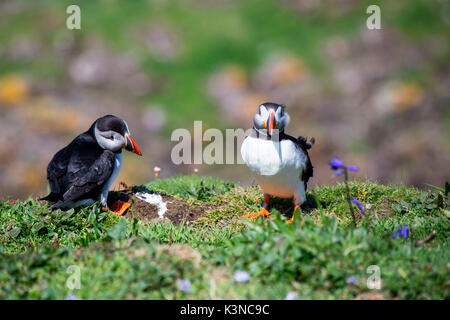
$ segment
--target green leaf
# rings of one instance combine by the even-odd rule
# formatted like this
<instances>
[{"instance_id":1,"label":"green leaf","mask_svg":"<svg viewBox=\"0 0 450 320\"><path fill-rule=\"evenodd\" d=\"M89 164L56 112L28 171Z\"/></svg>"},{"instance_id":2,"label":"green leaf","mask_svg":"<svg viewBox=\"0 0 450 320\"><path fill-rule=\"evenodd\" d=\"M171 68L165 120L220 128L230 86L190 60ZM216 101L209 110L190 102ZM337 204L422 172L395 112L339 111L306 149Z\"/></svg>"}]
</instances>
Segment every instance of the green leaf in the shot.
<instances>
[{"instance_id":1,"label":"green leaf","mask_svg":"<svg viewBox=\"0 0 450 320\"><path fill-rule=\"evenodd\" d=\"M74 214L75 210L73 208L68 210L64 212L63 212L62 216L67 219L68 219Z\"/></svg>"},{"instance_id":2,"label":"green leaf","mask_svg":"<svg viewBox=\"0 0 450 320\"><path fill-rule=\"evenodd\" d=\"M404 207L408 209L410 208L410 204L403 200L400 200L400 204Z\"/></svg>"},{"instance_id":3,"label":"green leaf","mask_svg":"<svg viewBox=\"0 0 450 320\"><path fill-rule=\"evenodd\" d=\"M405 279L407 278L407 274L406 273L402 268L398 268L398 271L401 277Z\"/></svg>"},{"instance_id":4,"label":"green leaf","mask_svg":"<svg viewBox=\"0 0 450 320\"><path fill-rule=\"evenodd\" d=\"M125 239L127 237L128 229L127 223L125 219L121 219L118 223L108 230L108 236L115 240Z\"/></svg>"},{"instance_id":5,"label":"green leaf","mask_svg":"<svg viewBox=\"0 0 450 320\"><path fill-rule=\"evenodd\" d=\"M446 218L450 218L450 211L448 210L444 210L444 214L448 217Z\"/></svg>"},{"instance_id":6,"label":"green leaf","mask_svg":"<svg viewBox=\"0 0 450 320\"><path fill-rule=\"evenodd\" d=\"M316 193L315 192L314 190L312 193L312 194L316 203L318 209L322 209L322 206L318 197Z\"/></svg>"},{"instance_id":7,"label":"green leaf","mask_svg":"<svg viewBox=\"0 0 450 320\"><path fill-rule=\"evenodd\" d=\"M44 227L45 229L45 225L41 222L36 222L31 229L32 232L35 233L39 233L39 231L41 231Z\"/></svg>"},{"instance_id":8,"label":"green leaf","mask_svg":"<svg viewBox=\"0 0 450 320\"><path fill-rule=\"evenodd\" d=\"M448 183L447 181L446 183L446 189L441 188L430 184L425 184L428 186L431 188L432 188L443 193L448 193L448 190L446 191ZM450 185L449 188L450 190Z\"/></svg>"},{"instance_id":9,"label":"green leaf","mask_svg":"<svg viewBox=\"0 0 450 320\"><path fill-rule=\"evenodd\" d=\"M88 220L89 222L94 224L97 220L96 219L96 213L93 211L91 211L88 216Z\"/></svg>"},{"instance_id":10,"label":"green leaf","mask_svg":"<svg viewBox=\"0 0 450 320\"><path fill-rule=\"evenodd\" d=\"M21 230L19 227L15 227L11 229L8 233L8 235L14 238L15 238L20 234Z\"/></svg>"}]
</instances>

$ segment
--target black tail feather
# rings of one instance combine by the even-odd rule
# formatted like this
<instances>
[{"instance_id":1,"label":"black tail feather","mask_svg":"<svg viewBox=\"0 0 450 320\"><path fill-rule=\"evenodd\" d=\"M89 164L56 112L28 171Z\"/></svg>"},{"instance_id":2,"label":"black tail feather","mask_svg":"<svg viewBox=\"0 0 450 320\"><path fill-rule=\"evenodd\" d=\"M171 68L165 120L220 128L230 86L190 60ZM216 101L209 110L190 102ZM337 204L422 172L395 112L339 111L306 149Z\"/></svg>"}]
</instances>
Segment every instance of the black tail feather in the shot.
<instances>
[{"instance_id":1,"label":"black tail feather","mask_svg":"<svg viewBox=\"0 0 450 320\"><path fill-rule=\"evenodd\" d=\"M309 142L307 141L307 137L303 136L299 136L297 139L297 143L302 146L303 149L308 150L312 148L314 146L315 142L315 137L311 138Z\"/></svg>"},{"instance_id":2,"label":"black tail feather","mask_svg":"<svg viewBox=\"0 0 450 320\"><path fill-rule=\"evenodd\" d=\"M61 200L61 198L58 194L51 192L50 194L45 197L38 199L41 200L52 202L55 202Z\"/></svg>"}]
</instances>

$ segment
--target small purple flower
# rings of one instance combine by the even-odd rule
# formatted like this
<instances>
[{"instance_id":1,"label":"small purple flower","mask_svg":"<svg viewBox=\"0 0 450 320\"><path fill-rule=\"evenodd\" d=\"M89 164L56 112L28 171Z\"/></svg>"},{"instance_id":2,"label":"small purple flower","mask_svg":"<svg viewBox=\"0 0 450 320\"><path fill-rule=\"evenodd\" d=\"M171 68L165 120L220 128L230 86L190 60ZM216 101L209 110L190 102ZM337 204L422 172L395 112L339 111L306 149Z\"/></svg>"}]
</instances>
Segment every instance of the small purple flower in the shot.
<instances>
[{"instance_id":1,"label":"small purple flower","mask_svg":"<svg viewBox=\"0 0 450 320\"><path fill-rule=\"evenodd\" d=\"M188 293L190 292L191 284L189 280L183 279L178 279L177 281L178 289L186 293Z\"/></svg>"},{"instance_id":2,"label":"small purple flower","mask_svg":"<svg viewBox=\"0 0 450 320\"><path fill-rule=\"evenodd\" d=\"M404 226L398 226L398 231L396 232L392 235L392 238L401 237L405 238L406 240L409 236L409 227L406 225L402 225Z\"/></svg>"},{"instance_id":3,"label":"small purple flower","mask_svg":"<svg viewBox=\"0 0 450 320\"><path fill-rule=\"evenodd\" d=\"M356 285L354 286L358 285L358 278L355 276L350 276L346 278L346 283L349 284Z\"/></svg>"},{"instance_id":4,"label":"small purple flower","mask_svg":"<svg viewBox=\"0 0 450 320\"><path fill-rule=\"evenodd\" d=\"M334 157L328 164L329 164L332 170L336 170L340 168L342 168L344 167L344 163L340 160L338 158Z\"/></svg>"},{"instance_id":5,"label":"small purple flower","mask_svg":"<svg viewBox=\"0 0 450 320\"><path fill-rule=\"evenodd\" d=\"M346 166L341 160L336 157L334 157L331 161L327 162L332 170L337 171L332 175L335 177L344 174L344 179L346 190L348 206L353 218L353 224L356 228L356 218L351 201L357 206L358 206L362 213L364 210L364 206L355 198L351 198L348 183L348 171L359 171L359 167L355 166Z\"/></svg>"},{"instance_id":6,"label":"small purple flower","mask_svg":"<svg viewBox=\"0 0 450 320\"><path fill-rule=\"evenodd\" d=\"M354 197L351 198L353 199L351 199L354 204L362 211L360 212L364 212L365 210L363 205Z\"/></svg>"},{"instance_id":7,"label":"small purple flower","mask_svg":"<svg viewBox=\"0 0 450 320\"><path fill-rule=\"evenodd\" d=\"M66 300L77 300L77 298L75 294L71 293L66 296Z\"/></svg>"},{"instance_id":8,"label":"small purple flower","mask_svg":"<svg viewBox=\"0 0 450 320\"><path fill-rule=\"evenodd\" d=\"M398 236L398 232L396 232L392 234L392 238L394 239Z\"/></svg>"},{"instance_id":9,"label":"small purple flower","mask_svg":"<svg viewBox=\"0 0 450 320\"><path fill-rule=\"evenodd\" d=\"M291 291L289 292L288 292L284 300L297 300L298 298L298 296L296 292Z\"/></svg>"},{"instance_id":10,"label":"small purple flower","mask_svg":"<svg viewBox=\"0 0 450 320\"><path fill-rule=\"evenodd\" d=\"M406 239L409 237L409 227L407 225L403 225L401 233L401 236Z\"/></svg>"},{"instance_id":11,"label":"small purple flower","mask_svg":"<svg viewBox=\"0 0 450 320\"><path fill-rule=\"evenodd\" d=\"M342 170L338 170L332 175L335 177L343 174L343 171Z\"/></svg>"},{"instance_id":12,"label":"small purple flower","mask_svg":"<svg viewBox=\"0 0 450 320\"><path fill-rule=\"evenodd\" d=\"M245 271L239 270L235 272L234 276L234 280L238 282L245 282L249 281L250 277L249 273Z\"/></svg>"},{"instance_id":13,"label":"small purple flower","mask_svg":"<svg viewBox=\"0 0 450 320\"><path fill-rule=\"evenodd\" d=\"M349 171L353 171L355 172L359 171L359 167L355 166L345 166L343 162L339 159L336 157L335 157L330 161L328 163L332 170L345 169ZM339 170L333 175L336 176L341 175L343 172L343 170Z\"/></svg>"}]
</instances>

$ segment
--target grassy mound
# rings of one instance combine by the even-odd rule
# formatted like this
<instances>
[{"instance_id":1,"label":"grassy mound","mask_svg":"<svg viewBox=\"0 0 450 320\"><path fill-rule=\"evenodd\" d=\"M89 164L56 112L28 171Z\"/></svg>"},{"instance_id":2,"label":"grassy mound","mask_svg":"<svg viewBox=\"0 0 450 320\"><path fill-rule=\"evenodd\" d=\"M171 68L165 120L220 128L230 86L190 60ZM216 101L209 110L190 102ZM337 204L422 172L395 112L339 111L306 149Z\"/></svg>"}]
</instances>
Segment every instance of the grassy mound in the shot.
<instances>
[{"instance_id":1,"label":"grassy mound","mask_svg":"<svg viewBox=\"0 0 450 320\"><path fill-rule=\"evenodd\" d=\"M239 299L283 299L288 292L295 292L299 298L319 298L364 299L369 298L448 299L448 269L449 253L448 246L449 214L447 201L440 194L399 186L386 186L371 182L354 182L350 184L351 193L369 208L358 219L358 229L351 228L351 217L345 200L344 185L322 187L310 190L300 218L296 216L293 224L283 223L293 208L288 201L274 198L271 203L272 216L249 222L240 217L244 214L258 210L262 200L262 192L258 187L244 188L212 178L204 178L195 175L155 181L146 186L148 190L165 194L185 203L190 208L206 208L196 220L177 223L157 220L142 220L131 209L124 218L101 212L96 205L77 211L50 211L47 205L35 200L19 201L8 200L0 203L0 299L32 298L41 299L64 299L72 293L79 299ZM380 290L369 290L366 280L373 274L366 269L372 265L379 266L382 285ZM70 289L66 284L70 276L70 266L76 266L80 272L80 289ZM408 239L390 237L400 225L408 225L411 231ZM415 248L414 243L430 234L434 229L438 235L430 242ZM246 282L236 282L233 276L239 269L249 273L250 279ZM179 279L190 280L190 290L180 290Z\"/></svg>"}]
</instances>

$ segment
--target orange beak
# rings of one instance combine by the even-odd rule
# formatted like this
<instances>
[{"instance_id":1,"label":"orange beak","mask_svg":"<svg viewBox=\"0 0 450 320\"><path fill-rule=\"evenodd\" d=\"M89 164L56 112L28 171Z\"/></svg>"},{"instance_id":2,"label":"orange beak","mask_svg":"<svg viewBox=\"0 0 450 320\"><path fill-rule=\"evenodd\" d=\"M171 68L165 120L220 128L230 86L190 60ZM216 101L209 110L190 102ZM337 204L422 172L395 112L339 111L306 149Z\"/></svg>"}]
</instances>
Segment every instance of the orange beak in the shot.
<instances>
[{"instance_id":1,"label":"orange beak","mask_svg":"<svg viewBox=\"0 0 450 320\"><path fill-rule=\"evenodd\" d=\"M272 135L274 126L274 112L275 111L271 110L270 111L268 126L268 131L269 135Z\"/></svg>"},{"instance_id":2,"label":"orange beak","mask_svg":"<svg viewBox=\"0 0 450 320\"><path fill-rule=\"evenodd\" d=\"M142 154L140 149L133 139L130 136L126 134L125 136L126 138L126 143L127 141L125 148L128 151L135 153L140 156L142 156Z\"/></svg>"}]
</instances>

